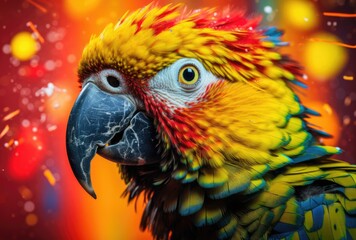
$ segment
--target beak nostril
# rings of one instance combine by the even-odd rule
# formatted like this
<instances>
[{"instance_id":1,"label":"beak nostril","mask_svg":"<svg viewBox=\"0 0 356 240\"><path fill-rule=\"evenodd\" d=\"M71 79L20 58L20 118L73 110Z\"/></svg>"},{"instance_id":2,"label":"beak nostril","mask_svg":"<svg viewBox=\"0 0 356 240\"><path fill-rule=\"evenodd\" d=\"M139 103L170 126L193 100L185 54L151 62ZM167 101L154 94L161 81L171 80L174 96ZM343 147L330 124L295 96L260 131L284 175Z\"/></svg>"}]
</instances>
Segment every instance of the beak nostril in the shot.
<instances>
[{"instance_id":1,"label":"beak nostril","mask_svg":"<svg viewBox=\"0 0 356 240\"><path fill-rule=\"evenodd\" d=\"M107 75L109 76L106 76L106 79L110 86L116 88L120 86L120 80L116 77L111 75Z\"/></svg>"}]
</instances>

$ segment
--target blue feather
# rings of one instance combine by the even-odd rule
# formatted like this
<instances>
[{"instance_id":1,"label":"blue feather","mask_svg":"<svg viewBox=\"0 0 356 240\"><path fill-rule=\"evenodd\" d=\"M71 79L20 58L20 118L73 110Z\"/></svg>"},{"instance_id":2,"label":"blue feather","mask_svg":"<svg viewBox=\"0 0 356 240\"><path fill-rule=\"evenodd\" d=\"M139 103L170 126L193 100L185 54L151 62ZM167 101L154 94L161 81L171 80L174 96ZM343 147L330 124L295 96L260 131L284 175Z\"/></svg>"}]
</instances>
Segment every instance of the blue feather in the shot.
<instances>
[{"instance_id":1,"label":"blue feather","mask_svg":"<svg viewBox=\"0 0 356 240\"><path fill-rule=\"evenodd\" d=\"M320 116L322 115L318 112L312 109L308 108L304 106L304 113L315 116Z\"/></svg>"},{"instance_id":2,"label":"blue feather","mask_svg":"<svg viewBox=\"0 0 356 240\"><path fill-rule=\"evenodd\" d=\"M324 200L325 194L321 194L309 198L301 202L301 207L305 210L303 211L307 211L311 210L316 207L322 204L323 200Z\"/></svg>"},{"instance_id":3,"label":"blue feather","mask_svg":"<svg viewBox=\"0 0 356 240\"><path fill-rule=\"evenodd\" d=\"M298 231L299 239L301 240L305 240L309 239L309 238L306 233L305 228L302 229Z\"/></svg>"},{"instance_id":4,"label":"blue feather","mask_svg":"<svg viewBox=\"0 0 356 240\"><path fill-rule=\"evenodd\" d=\"M295 80L291 80L290 82L302 88L307 89L308 87L309 86L304 83L298 80L294 79Z\"/></svg>"},{"instance_id":5,"label":"blue feather","mask_svg":"<svg viewBox=\"0 0 356 240\"><path fill-rule=\"evenodd\" d=\"M312 208L313 225L313 227L309 230L311 231L315 231L321 228L323 224L324 209L322 205L320 205L313 209Z\"/></svg>"},{"instance_id":6,"label":"blue feather","mask_svg":"<svg viewBox=\"0 0 356 240\"><path fill-rule=\"evenodd\" d=\"M292 158L295 163L299 163L307 160L319 158L325 156L330 155L330 154L326 149L321 146L311 146L305 150L305 152L298 156ZM341 151L337 153L339 153L342 151L340 150Z\"/></svg>"},{"instance_id":7,"label":"blue feather","mask_svg":"<svg viewBox=\"0 0 356 240\"><path fill-rule=\"evenodd\" d=\"M356 220L354 216L350 216L349 214L345 213L345 219L346 217L345 222L347 227L350 228L356 228Z\"/></svg>"}]
</instances>

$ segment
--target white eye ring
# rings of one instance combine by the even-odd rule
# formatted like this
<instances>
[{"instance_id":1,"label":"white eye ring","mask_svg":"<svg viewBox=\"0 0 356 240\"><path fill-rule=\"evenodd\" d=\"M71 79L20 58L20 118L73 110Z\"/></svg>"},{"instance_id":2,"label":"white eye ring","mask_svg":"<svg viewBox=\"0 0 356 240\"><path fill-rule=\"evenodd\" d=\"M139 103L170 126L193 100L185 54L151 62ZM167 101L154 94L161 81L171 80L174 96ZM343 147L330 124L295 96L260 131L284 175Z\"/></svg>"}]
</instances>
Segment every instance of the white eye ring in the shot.
<instances>
[{"instance_id":1,"label":"white eye ring","mask_svg":"<svg viewBox=\"0 0 356 240\"><path fill-rule=\"evenodd\" d=\"M120 73L113 69L105 69L89 77L87 81L84 83L88 82L92 82L95 83L98 87L107 92L112 93L122 93L125 88L124 81Z\"/></svg>"}]
</instances>

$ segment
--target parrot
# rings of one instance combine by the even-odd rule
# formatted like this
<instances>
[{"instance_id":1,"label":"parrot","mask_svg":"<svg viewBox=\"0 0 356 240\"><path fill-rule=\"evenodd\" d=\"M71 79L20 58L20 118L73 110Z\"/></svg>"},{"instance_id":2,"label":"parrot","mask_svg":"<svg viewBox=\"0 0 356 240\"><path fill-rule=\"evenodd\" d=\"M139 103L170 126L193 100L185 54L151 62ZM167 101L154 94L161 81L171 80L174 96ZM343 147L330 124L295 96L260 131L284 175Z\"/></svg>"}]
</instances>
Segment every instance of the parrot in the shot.
<instances>
[{"instance_id":1,"label":"parrot","mask_svg":"<svg viewBox=\"0 0 356 240\"><path fill-rule=\"evenodd\" d=\"M79 183L92 197L96 198L90 175L90 163L96 154L117 164L119 173L126 186L123 195L131 202L142 196L145 202L139 228L149 231L155 240L176 239L356 239L356 166L332 157L342 152L340 148L323 144L323 139L332 136L312 123L309 117L320 116L318 112L304 105L299 96L306 87L302 65L280 50L289 44L282 40L283 31L275 27L262 27L260 16L249 16L243 11L230 8L223 9L209 8L190 10L183 4L170 4L162 6L152 3L138 10L125 13L117 23L107 25L99 35L93 35L84 48L78 67L78 77L81 89L69 116L66 133L67 154L72 171Z\"/></svg>"}]
</instances>

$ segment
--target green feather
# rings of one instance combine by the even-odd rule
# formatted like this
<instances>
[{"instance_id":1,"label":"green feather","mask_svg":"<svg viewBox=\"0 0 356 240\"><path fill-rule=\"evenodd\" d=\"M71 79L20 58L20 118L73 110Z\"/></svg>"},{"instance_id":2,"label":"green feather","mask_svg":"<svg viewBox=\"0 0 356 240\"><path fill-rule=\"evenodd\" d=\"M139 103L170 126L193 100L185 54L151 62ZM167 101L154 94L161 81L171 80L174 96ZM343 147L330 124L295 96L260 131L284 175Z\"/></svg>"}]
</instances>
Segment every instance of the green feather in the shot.
<instances>
[{"instance_id":1,"label":"green feather","mask_svg":"<svg viewBox=\"0 0 356 240\"><path fill-rule=\"evenodd\" d=\"M209 197L213 199L220 199L225 198L232 195L245 190L250 184L250 179L246 171L240 172L242 173L237 172L237 173L232 175L232 177L231 178L229 174L229 181L225 182L224 185L210 189L209 192Z\"/></svg>"},{"instance_id":2,"label":"green feather","mask_svg":"<svg viewBox=\"0 0 356 240\"><path fill-rule=\"evenodd\" d=\"M228 181L228 175L226 170L222 168L203 168L205 169L201 169L198 179L198 184L204 188L212 188L216 187L221 186Z\"/></svg>"},{"instance_id":3,"label":"green feather","mask_svg":"<svg viewBox=\"0 0 356 240\"><path fill-rule=\"evenodd\" d=\"M183 178L181 182L184 183L190 183L194 181L198 178L198 172L196 171L194 172L188 172L184 178Z\"/></svg>"},{"instance_id":4,"label":"green feather","mask_svg":"<svg viewBox=\"0 0 356 240\"><path fill-rule=\"evenodd\" d=\"M211 225L216 223L220 220L222 219L224 210L220 207L222 206L214 205L210 205L208 206L204 206L199 212L194 215L194 222L197 227L203 227L201 226Z\"/></svg>"},{"instance_id":5,"label":"green feather","mask_svg":"<svg viewBox=\"0 0 356 240\"><path fill-rule=\"evenodd\" d=\"M249 187L244 191L244 194L250 194L260 191L261 189L265 187L266 183L264 179L258 179L256 180L251 180Z\"/></svg>"},{"instance_id":6,"label":"green feather","mask_svg":"<svg viewBox=\"0 0 356 240\"><path fill-rule=\"evenodd\" d=\"M281 216L280 221L282 223L299 226L301 225L304 219L304 216L303 211L300 207L300 206L294 198L293 198L289 200L286 205L286 209L283 215Z\"/></svg>"},{"instance_id":7,"label":"green feather","mask_svg":"<svg viewBox=\"0 0 356 240\"><path fill-rule=\"evenodd\" d=\"M260 239L260 236L263 236L264 234L268 229L271 225L272 219L273 221L274 216L273 212L269 211L266 211L263 215L258 223L257 229L254 231L251 237L251 239Z\"/></svg>"},{"instance_id":8,"label":"green feather","mask_svg":"<svg viewBox=\"0 0 356 240\"><path fill-rule=\"evenodd\" d=\"M338 195L338 199L341 204L345 210L348 214L356 214L356 201L353 201L349 200L346 198L342 196Z\"/></svg>"},{"instance_id":9,"label":"green feather","mask_svg":"<svg viewBox=\"0 0 356 240\"><path fill-rule=\"evenodd\" d=\"M218 230L217 234L218 234L217 240L218 239L227 239L231 237L234 233L236 231L237 225L237 220L235 218L231 218L230 222L226 225Z\"/></svg>"},{"instance_id":10,"label":"green feather","mask_svg":"<svg viewBox=\"0 0 356 240\"><path fill-rule=\"evenodd\" d=\"M284 183L276 182L274 182L267 190L262 193L257 204L271 208L273 208L283 204L288 200L289 200L294 193L294 188Z\"/></svg>"},{"instance_id":11,"label":"green feather","mask_svg":"<svg viewBox=\"0 0 356 240\"><path fill-rule=\"evenodd\" d=\"M174 179L179 180L180 180L186 177L187 173L187 170L182 167L180 167L173 171L172 176Z\"/></svg>"},{"instance_id":12,"label":"green feather","mask_svg":"<svg viewBox=\"0 0 356 240\"><path fill-rule=\"evenodd\" d=\"M191 185L185 187L179 198L179 213L183 216L191 215L191 214L195 213L201 209L203 205L204 201L204 193L202 189L196 185L190 184Z\"/></svg>"},{"instance_id":13,"label":"green feather","mask_svg":"<svg viewBox=\"0 0 356 240\"><path fill-rule=\"evenodd\" d=\"M259 208L252 210L248 212L241 216L239 221L241 225L246 226L246 225L250 225L253 221L255 221L263 214L266 209L262 207L259 207Z\"/></svg>"}]
</instances>

